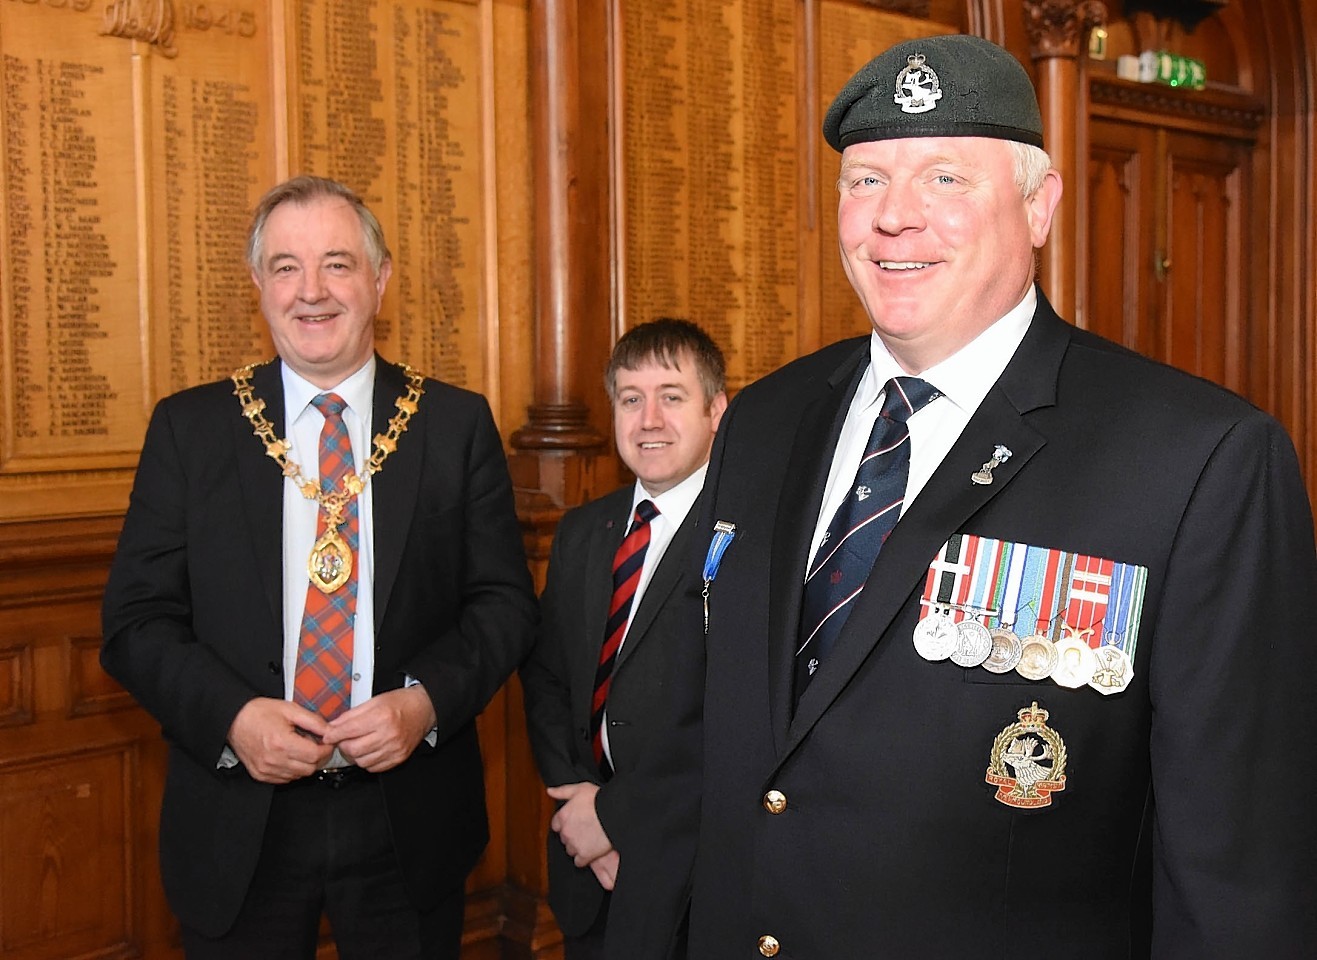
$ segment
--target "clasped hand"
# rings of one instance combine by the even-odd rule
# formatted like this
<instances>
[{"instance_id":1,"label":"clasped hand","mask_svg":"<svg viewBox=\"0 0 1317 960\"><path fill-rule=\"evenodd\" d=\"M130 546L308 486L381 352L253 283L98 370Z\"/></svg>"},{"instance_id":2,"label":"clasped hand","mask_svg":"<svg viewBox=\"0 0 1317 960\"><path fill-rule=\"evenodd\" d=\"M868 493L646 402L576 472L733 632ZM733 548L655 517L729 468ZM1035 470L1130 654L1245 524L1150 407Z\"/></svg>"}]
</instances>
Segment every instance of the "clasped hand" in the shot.
<instances>
[{"instance_id":1,"label":"clasped hand","mask_svg":"<svg viewBox=\"0 0 1317 960\"><path fill-rule=\"evenodd\" d=\"M405 760L434 725L435 715L432 703L420 684L403 689L384 692L346 711L331 722L292 702L270 698L255 698L247 702L237 714L229 730L228 742L251 776L258 781L280 784L309 775L327 765L336 746L346 760L374 773L386 771Z\"/></svg>"},{"instance_id":2,"label":"clasped hand","mask_svg":"<svg viewBox=\"0 0 1317 960\"><path fill-rule=\"evenodd\" d=\"M590 782L579 782L547 788L549 797L563 802L552 818L550 824L578 868L589 866L603 888L610 891L614 888L619 858L598 817L595 800L600 786Z\"/></svg>"}]
</instances>

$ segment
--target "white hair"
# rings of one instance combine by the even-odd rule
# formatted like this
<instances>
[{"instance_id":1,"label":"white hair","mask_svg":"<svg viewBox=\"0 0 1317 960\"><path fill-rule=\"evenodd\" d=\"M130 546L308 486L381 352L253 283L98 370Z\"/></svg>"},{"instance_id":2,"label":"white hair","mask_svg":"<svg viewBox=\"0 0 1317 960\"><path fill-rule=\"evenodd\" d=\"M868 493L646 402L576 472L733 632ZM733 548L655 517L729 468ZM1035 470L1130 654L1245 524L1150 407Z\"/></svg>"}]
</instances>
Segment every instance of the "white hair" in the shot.
<instances>
[{"instance_id":1,"label":"white hair","mask_svg":"<svg viewBox=\"0 0 1317 960\"><path fill-rule=\"evenodd\" d=\"M1014 181L1025 198L1032 196L1042 185L1047 174L1053 167L1050 157L1042 148L1016 141L1007 141L1012 150L1014 165Z\"/></svg>"}]
</instances>

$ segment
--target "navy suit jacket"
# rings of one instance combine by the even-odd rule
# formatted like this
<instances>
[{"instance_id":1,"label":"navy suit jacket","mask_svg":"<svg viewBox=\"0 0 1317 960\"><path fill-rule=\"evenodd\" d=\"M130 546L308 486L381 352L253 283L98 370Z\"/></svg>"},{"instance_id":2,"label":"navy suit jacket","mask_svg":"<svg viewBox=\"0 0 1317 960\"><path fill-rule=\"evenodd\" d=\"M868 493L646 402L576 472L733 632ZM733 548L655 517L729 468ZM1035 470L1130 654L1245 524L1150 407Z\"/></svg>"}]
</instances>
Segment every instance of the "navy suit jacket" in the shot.
<instances>
[{"instance_id":1,"label":"navy suit jacket","mask_svg":"<svg viewBox=\"0 0 1317 960\"><path fill-rule=\"evenodd\" d=\"M234 716L254 696L282 698L282 474L246 421L228 380L180 392L159 402L148 427L129 507L104 598L102 664L160 723L170 749L160 832L161 872L171 907L184 923L211 937L232 925L256 866L273 787L253 780L242 768L216 769ZM475 719L526 650L533 636L535 603L500 438L483 396L428 379L418 409L395 451L372 479L374 526L375 692L399 688L408 675L422 682L437 715L437 746L422 743L407 760L379 778L408 892L423 911L462 883L489 839ZM378 360L371 435L385 432L407 381L401 368ZM251 382L277 432L285 422L280 366L277 362L257 367Z\"/></svg>"},{"instance_id":2,"label":"navy suit jacket","mask_svg":"<svg viewBox=\"0 0 1317 960\"><path fill-rule=\"evenodd\" d=\"M1312 521L1292 444L1277 423L1238 397L1067 325L1043 299L1014 357L881 552L830 657L795 706L791 684L805 565L835 443L868 350L868 338L837 343L746 388L727 411L714 448L696 551L702 558L715 520L735 522L738 532L710 589L702 826L693 893L691 957L702 960L760 957L760 937L776 937L779 959L1006 957L1038 952L1067 959L1297 957L1317 956L1317 818L1312 817L1317 699L1312 693L1314 630L1306 600L1317 592ZM926 573L939 548L955 533L975 534L1144 565L1148 577L1131 685L1115 696L921 659L911 643ZM1029 812L1001 804L984 778L995 738L1037 699L1068 750L1067 784L1048 807ZM1014 453L985 486L970 481L999 443ZM764 802L770 789L783 794L785 806Z\"/></svg>"},{"instance_id":3,"label":"navy suit jacket","mask_svg":"<svg viewBox=\"0 0 1317 960\"><path fill-rule=\"evenodd\" d=\"M698 500L666 549L635 611L616 662L608 700L608 736L615 774L604 784L592 755L589 722L596 668L612 594L612 561L629 525L634 487L627 487L566 513L555 536L542 600L543 622L535 649L521 671L531 743L543 780L550 785L585 781L603 783L596 797L597 815L620 857L617 885L608 908L607 956L627 960L666 959L686 908L698 810L699 770L695 762L665 768L662 759L698 747L700 702L689 694L702 688L701 634L685 630L685 613L675 601L688 587L686 564L698 511ZM547 838L551 905L563 933L579 936L590 929L604 902L604 892L589 868L577 868L554 833Z\"/></svg>"}]
</instances>

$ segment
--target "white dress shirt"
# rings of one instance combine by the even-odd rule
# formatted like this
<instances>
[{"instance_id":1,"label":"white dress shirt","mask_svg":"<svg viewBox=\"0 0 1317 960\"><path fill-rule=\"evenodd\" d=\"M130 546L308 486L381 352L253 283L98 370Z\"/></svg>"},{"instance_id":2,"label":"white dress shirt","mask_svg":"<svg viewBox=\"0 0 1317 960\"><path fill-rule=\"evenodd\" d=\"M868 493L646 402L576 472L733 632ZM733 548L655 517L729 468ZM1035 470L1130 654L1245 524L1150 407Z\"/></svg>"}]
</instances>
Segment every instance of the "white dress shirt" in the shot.
<instances>
[{"instance_id":1,"label":"white dress shirt","mask_svg":"<svg viewBox=\"0 0 1317 960\"><path fill-rule=\"evenodd\" d=\"M650 541L647 547L637 588L633 598L628 619L618 651L618 655L625 644L631 623L656 568L701 491L708 468L707 461L687 478L663 493L652 497L639 481L635 482L631 510L627 518L628 531L635 514L635 508L643 500L650 500L660 513L650 521ZM612 759L608 734L607 711L606 707L601 727L603 749L611 765Z\"/></svg>"},{"instance_id":2,"label":"white dress shirt","mask_svg":"<svg viewBox=\"0 0 1317 960\"><path fill-rule=\"evenodd\" d=\"M958 352L917 375L934 386L942 394L909 418L911 460L902 513L906 512L957 440L993 384L998 380L1029 328L1036 306L1036 293L1032 284L1019 304ZM874 423L880 413L885 396L885 385L892 377L909 375L898 365L876 333L871 334L870 360L853 398L836 446L810 552L811 559L817 552L823 536L843 499L849 493ZM984 447L982 462L991 459L993 444Z\"/></svg>"}]
</instances>

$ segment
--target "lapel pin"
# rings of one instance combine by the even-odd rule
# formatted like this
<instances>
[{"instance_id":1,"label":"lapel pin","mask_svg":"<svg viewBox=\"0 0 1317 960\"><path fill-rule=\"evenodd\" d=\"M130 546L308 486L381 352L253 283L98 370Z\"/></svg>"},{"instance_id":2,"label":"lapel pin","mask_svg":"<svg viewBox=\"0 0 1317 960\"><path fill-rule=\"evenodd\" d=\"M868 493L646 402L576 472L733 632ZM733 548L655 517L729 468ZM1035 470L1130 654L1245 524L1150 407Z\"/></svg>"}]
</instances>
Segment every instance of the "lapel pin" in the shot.
<instances>
[{"instance_id":1,"label":"lapel pin","mask_svg":"<svg viewBox=\"0 0 1317 960\"><path fill-rule=\"evenodd\" d=\"M1004 445L996 444L990 460L984 463L979 470L971 475L972 482L981 485L990 485L993 481L992 470L1009 460L1012 455L1012 451Z\"/></svg>"}]
</instances>

